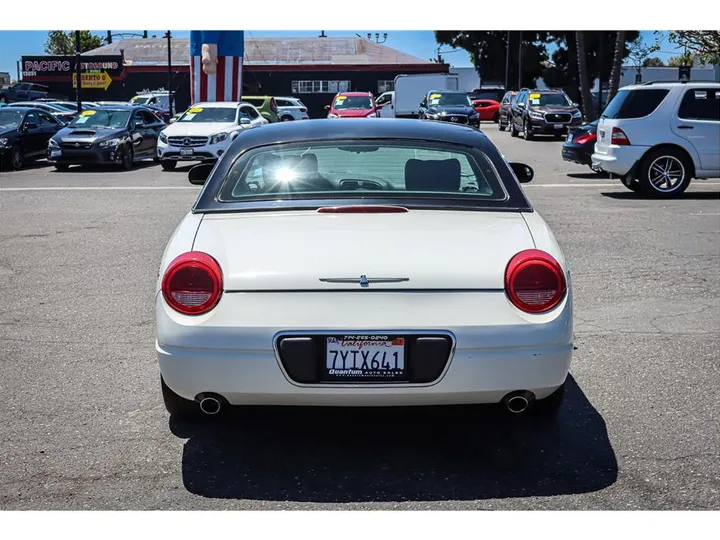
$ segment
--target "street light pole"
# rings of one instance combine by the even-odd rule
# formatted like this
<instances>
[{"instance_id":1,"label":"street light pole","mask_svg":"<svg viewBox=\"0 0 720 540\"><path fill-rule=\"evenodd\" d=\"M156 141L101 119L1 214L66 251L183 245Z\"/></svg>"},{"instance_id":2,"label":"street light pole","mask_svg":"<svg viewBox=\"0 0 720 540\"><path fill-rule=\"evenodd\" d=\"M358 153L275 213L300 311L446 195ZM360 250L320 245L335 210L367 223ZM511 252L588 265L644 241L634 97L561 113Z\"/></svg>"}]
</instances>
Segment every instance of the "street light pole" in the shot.
<instances>
[{"instance_id":1,"label":"street light pole","mask_svg":"<svg viewBox=\"0 0 720 540\"><path fill-rule=\"evenodd\" d=\"M76 30L75 33L75 41L76 63L75 67L76 85L76 97L78 114L82 111L81 90L81 55L80 57L81 50L81 46L80 31Z\"/></svg>"},{"instance_id":2,"label":"street light pole","mask_svg":"<svg viewBox=\"0 0 720 540\"><path fill-rule=\"evenodd\" d=\"M522 30L519 33L519 49L518 72L518 90L522 89L522 55L523 51L522 38Z\"/></svg>"},{"instance_id":3,"label":"street light pole","mask_svg":"<svg viewBox=\"0 0 720 540\"><path fill-rule=\"evenodd\" d=\"M169 29L166 34L168 51L168 89L169 97L168 95L169 105L169 113L172 118L173 115L173 93L171 88L172 82L172 67L171 44L171 33Z\"/></svg>"},{"instance_id":4,"label":"street light pole","mask_svg":"<svg viewBox=\"0 0 720 540\"><path fill-rule=\"evenodd\" d=\"M506 40L506 52L505 75L505 91L509 90L509 78L510 56L510 37L511 33L508 30Z\"/></svg>"}]
</instances>

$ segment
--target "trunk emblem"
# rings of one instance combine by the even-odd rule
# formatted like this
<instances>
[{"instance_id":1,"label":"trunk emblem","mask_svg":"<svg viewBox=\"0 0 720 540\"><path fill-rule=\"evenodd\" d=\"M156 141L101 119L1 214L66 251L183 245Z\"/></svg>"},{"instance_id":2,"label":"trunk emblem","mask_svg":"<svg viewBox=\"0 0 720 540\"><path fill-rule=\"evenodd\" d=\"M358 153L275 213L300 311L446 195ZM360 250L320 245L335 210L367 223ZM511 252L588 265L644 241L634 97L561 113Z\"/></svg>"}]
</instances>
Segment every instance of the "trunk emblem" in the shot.
<instances>
[{"instance_id":1,"label":"trunk emblem","mask_svg":"<svg viewBox=\"0 0 720 540\"><path fill-rule=\"evenodd\" d=\"M396 283L409 281L409 278L405 277L399 278L369 278L365 275L362 275L358 278L319 278L319 281L329 283L356 283L364 288L368 288L371 283Z\"/></svg>"}]
</instances>

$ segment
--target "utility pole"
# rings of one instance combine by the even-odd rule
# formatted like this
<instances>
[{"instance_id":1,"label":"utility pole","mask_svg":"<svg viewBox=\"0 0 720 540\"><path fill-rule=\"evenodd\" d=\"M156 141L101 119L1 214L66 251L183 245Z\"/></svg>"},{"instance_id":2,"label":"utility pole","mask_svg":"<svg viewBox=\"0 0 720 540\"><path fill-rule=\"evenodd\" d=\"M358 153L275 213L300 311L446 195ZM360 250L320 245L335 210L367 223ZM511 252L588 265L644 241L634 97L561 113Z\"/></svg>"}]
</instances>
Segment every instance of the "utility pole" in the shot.
<instances>
[{"instance_id":1,"label":"utility pole","mask_svg":"<svg viewBox=\"0 0 720 540\"><path fill-rule=\"evenodd\" d=\"M106 40L108 44L111 44L112 42L112 31L108 30Z\"/></svg>"},{"instance_id":2,"label":"utility pole","mask_svg":"<svg viewBox=\"0 0 720 540\"><path fill-rule=\"evenodd\" d=\"M522 35L522 31L520 31L519 34L518 67L518 90L522 89L522 60L523 48Z\"/></svg>"},{"instance_id":3,"label":"utility pole","mask_svg":"<svg viewBox=\"0 0 720 540\"><path fill-rule=\"evenodd\" d=\"M171 32L169 29L166 34L168 51L168 87L169 97L168 95L169 103L169 113L171 117L173 114L173 103L172 80L172 68L171 45Z\"/></svg>"},{"instance_id":4,"label":"utility pole","mask_svg":"<svg viewBox=\"0 0 720 540\"><path fill-rule=\"evenodd\" d=\"M598 52L598 84L599 88L598 93L598 111L597 115L598 117L602 114L603 94L603 87L602 89L603 81L603 42L604 40L602 34L599 35Z\"/></svg>"},{"instance_id":5,"label":"utility pole","mask_svg":"<svg viewBox=\"0 0 720 540\"><path fill-rule=\"evenodd\" d=\"M20 82L21 81L20 74L21 76L20 64L20 60L16 61L17 77L16 82Z\"/></svg>"},{"instance_id":6,"label":"utility pole","mask_svg":"<svg viewBox=\"0 0 720 540\"><path fill-rule=\"evenodd\" d=\"M76 94L77 108L78 114L82 112L81 89L82 84L81 77L81 46L80 31L76 30L75 33L76 64L75 66L76 86Z\"/></svg>"},{"instance_id":7,"label":"utility pole","mask_svg":"<svg viewBox=\"0 0 720 540\"><path fill-rule=\"evenodd\" d=\"M510 56L510 38L511 34L508 30L506 40L506 52L505 75L505 91L509 90L509 85L510 83L509 78Z\"/></svg>"}]
</instances>

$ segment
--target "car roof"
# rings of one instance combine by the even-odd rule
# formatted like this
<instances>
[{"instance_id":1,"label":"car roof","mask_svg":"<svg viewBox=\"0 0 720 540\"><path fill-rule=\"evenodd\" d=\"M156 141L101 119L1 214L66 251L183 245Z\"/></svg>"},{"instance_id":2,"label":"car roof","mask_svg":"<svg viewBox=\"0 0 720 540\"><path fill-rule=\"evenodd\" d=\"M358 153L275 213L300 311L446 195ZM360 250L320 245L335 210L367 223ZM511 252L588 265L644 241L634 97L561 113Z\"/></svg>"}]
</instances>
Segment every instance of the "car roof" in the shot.
<instances>
[{"instance_id":1,"label":"car roof","mask_svg":"<svg viewBox=\"0 0 720 540\"><path fill-rule=\"evenodd\" d=\"M469 93L464 91L454 90L432 90L427 93L453 94L459 94L468 95Z\"/></svg>"},{"instance_id":2,"label":"car roof","mask_svg":"<svg viewBox=\"0 0 720 540\"><path fill-rule=\"evenodd\" d=\"M665 81L659 82L650 81L646 83L635 84L622 87L620 90L628 90L651 89L655 88L668 89L680 86L686 87L697 88L701 87L716 86L720 88L720 82L714 81L690 81L686 82L678 81Z\"/></svg>"},{"instance_id":3,"label":"car roof","mask_svg":"<svg viewBox=\"0 0 720 540\"><path fill-rule=\"evenodd\" d=\"M97 111L110 110L116 111L119 110L149 110L146 106L130 105L125 105L119 104L117 105L110 105L102 106L92 109Z\"/></svg>"},{"instance_id":4,"label":"car roof","mask_svg":"<svg viewBox=\"0 0 720 540\"><path fill-rule=\"evenodd\" d=\"M201 102L193 104L189 108L199 107L206 108L225 108L232 107L236 108L242 105L246 105L253 106L249 103L240 101L241 102L229 102L222 101L218 102Z\"/></svg>"},{"instance_id":5,"label":"car roof","mask_svg":"<svg viewBox=\"0 0 720 540\"><path fill-rule=\"evenodd\" d=\"M366 97L371 95L371 93L369 92L340 92L336 95L349 96L347 97L360 96Z\"/></svg>"},{"instance_id":6,"label":"car roof","mask_svg":"<svg viewBox=\"0 0 720 540\"><path fill-rule=\"evenodd\" d=\"M13 106L7 105L6 106L2 108L24 112L25 112L33 110L41 112L46 112L41 109L37 107L28 106L22 105L18 106L14 105Z\"/></svg>"}]
</instances>

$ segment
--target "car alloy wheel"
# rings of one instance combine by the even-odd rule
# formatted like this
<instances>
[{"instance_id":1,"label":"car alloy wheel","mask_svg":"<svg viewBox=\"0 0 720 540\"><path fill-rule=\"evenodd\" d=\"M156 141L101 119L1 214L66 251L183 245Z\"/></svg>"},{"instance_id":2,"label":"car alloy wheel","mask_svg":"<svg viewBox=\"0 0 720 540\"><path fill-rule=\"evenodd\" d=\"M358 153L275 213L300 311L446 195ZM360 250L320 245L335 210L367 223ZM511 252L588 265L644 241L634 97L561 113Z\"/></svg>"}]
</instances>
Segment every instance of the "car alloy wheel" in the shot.
<instances>
[{"instance_id":1,"label":"car alloy wheel","mask_svg":"<svg viewBox=\"0 0 720 540\"><path fill-rule=\"evenodd\" d=\"M510 121L510 131L511 137L518 137L519 132L517 130L515 126L515 123L514 118L511 118Z\"/></svg>"},{"instance_id":2,"label":"car alloy wheel","mask_svg":"<svg viewBox=\"0 0 720 540\"><path fill-rule=\"evenodd\" d=\"M126 145L123 151L122 166L124 170L131 170L134 162L133 149Z\"/></svg>"},{"instance_id":3,"label":"car alloy wheel","mask_svg":"<svg viewBox=\"0 0 720 540\"><path fill-rule=\"evenodd\" d=\"M527 120L524 120L523 125L523 136L525 140L532 140L533 136L532 132L528 124Z\"/></svg>"},{"instance_id":4,"label":"car alloy wheel","mask_svg":"<svg viewBox=\"0 0 720 540\"><path fill-rule=\"evenodd\" d=\"M11 155L11 165L14 170L20 170L23 165L23 160L22 151L19 145L12 146Z\"/></svg>"},{"instance_id":5,"label":"car alloy wheel","mask_svg":"<svg viewBox=\"0 0 720 540\"><path fill-rule=\"evenodd\" d=\"M691 164L686 156L679 150L672 148L662 148L651 152L643 159L638 176L639 187L646 195L659 198L671 198L682 194L691 182Z\"/></svg>"},{"instance_id":6,"label":"car alloy wheel","mask_svg":"<svg viewBox=\"0 0 720 540\"><path fill-rule=\"evenodd\" d=\"M161 163L163 170L168 171L173 170L177 167L177 162L173 160L162 160Z\"/></svg>"}]
</instances>

